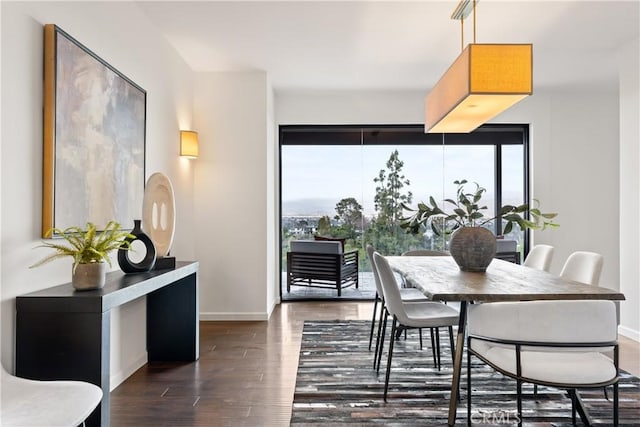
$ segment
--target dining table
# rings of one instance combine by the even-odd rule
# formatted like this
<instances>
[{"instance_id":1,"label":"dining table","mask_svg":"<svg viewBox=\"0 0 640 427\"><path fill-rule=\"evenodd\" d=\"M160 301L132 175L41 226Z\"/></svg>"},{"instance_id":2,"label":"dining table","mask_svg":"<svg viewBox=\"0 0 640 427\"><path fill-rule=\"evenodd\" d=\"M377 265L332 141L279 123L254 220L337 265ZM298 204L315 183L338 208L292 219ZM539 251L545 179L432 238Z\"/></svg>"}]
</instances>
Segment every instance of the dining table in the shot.
<instances>
[{"instance_id":1,"label":"dining table","mask_svg":"<svg viewBox=\"0 0 640 427\"><path fill-rule=\"evenodd\" d=\"M485 272L463 272L451 256L386 256L392 269L403 277L406 285L420 289L429 300L460 303L460 316L457 330L448 418L448 426L455 425L467 319L467 304L472 303L481 303L515 301L554 300L607 300L620 301L625 299L624 295L616 290L590 285L568 280L548 272L497 259L493 259ZM580 416L586 419L588 415L579 407Z\"/></svg>"}]
</instances>

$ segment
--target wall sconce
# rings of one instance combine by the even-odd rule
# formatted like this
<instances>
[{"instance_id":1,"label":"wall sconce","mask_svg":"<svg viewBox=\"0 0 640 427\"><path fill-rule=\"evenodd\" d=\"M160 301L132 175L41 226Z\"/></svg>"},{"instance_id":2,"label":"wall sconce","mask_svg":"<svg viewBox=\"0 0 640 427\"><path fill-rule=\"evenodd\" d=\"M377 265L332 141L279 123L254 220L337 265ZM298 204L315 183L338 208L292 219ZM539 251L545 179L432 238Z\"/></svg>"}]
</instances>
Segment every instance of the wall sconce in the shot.
<instances>
[{"instance_id":1,"label":"wall sconce","mask_svg":"<svg viewBox=\"0 0 640 427\"><path fill-rule=\"evenodd\" d=\"M191 159L195 159L198 158L199 152L198 133L194 131L186 131L180 130L180 156Z\"/></svg>"}]
</instances>

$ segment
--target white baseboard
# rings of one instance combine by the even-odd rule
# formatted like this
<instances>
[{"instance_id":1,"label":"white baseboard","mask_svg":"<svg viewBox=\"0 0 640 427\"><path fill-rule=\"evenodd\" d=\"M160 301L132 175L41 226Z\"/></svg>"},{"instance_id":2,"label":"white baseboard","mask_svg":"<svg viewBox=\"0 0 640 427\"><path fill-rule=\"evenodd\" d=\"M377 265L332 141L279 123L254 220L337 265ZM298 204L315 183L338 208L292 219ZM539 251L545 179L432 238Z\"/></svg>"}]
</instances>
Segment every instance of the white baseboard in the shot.
<instances>
[{"instance_id":1,"label":"white baseboard","mask_svg":"<svg viewBox=\"0 0 640 427\"><path fill-rule=\"evenodd\" d=\"M269 319L277 305L280 303L279 298L276 300L272 301L271 305L268 309L268 315L267 319Z\"/></svg>"},{"instance_id":2,"label":"white baseboard","mask_svg":"<svg viewBox=\"0 0 640 427\"><path fill-rule=\"evenodd\" d=\"M619 334L638 342L640 342L640 331L634 330L623 326L619 326L618 329Z\"/></svg>"},{"instance_id":3,"label":"white baseboard","mask_svg":"<svg viewBox=\"0 0 640 427\"><path fill-rule=\"evenodd\" d=\"M112 391L123 382L136 371L146 364L148 361L148 355L146 351L143 354L125 368L116 373L112 373L110 376L110 391Z\"/></svg>"},{"instance_id":4,"label":"white baseboard","mask_svg":"<svg viewBox=\"0 0 640 427\"><path fill-rule=\"evenodd\" d=\"M251 312L233 313L226 312L222 313L208 312L200 312L199 317L201 321L265 321L269 319L270 313L264 312Z\"/></svg>"}]
</instances>

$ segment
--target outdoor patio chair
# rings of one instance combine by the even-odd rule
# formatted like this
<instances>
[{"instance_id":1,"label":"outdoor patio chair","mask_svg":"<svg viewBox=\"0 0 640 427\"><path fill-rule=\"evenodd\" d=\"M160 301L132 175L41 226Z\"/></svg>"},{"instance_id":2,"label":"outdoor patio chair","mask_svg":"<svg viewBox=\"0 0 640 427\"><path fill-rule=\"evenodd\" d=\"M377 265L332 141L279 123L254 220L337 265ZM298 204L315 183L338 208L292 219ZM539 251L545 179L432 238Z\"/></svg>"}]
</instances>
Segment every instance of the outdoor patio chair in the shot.
<instances>
[{"instance_id":1,"label":"outdoor patio chair","mask_svg":"<svg viewBox=\"0 0 640 427\"><path fill-rule=\"evenodd\" d=\"M358 250L343 252L342 245L340 241L321 241L299 240L290 242L290 250L287 254L287 292L290 292L291 286L302 286L322 288L336 288L338 297L342 295L342 289L351 286L358 288Z\"/></svg>"}]
</instances>

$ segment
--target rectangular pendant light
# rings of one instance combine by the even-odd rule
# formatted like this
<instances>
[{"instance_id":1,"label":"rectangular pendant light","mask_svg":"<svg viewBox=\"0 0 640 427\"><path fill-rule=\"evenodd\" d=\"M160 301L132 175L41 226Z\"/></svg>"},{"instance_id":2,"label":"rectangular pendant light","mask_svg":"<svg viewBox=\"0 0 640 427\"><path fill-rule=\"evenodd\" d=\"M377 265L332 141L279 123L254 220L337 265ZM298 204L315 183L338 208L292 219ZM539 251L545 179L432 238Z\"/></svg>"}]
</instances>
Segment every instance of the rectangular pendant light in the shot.
<instances>
[{"instance_id":1,"label":"rectangular pendant light","mask_svg":"<svg viewBox=\"0 0 640 427\"><path fill-rule=\"evenodd\" d=\"M441 78L427 96L425 102L425 133L469 133L532 93L532 44L469 44Z\"/></svg>"}]
</instances>

